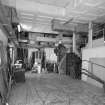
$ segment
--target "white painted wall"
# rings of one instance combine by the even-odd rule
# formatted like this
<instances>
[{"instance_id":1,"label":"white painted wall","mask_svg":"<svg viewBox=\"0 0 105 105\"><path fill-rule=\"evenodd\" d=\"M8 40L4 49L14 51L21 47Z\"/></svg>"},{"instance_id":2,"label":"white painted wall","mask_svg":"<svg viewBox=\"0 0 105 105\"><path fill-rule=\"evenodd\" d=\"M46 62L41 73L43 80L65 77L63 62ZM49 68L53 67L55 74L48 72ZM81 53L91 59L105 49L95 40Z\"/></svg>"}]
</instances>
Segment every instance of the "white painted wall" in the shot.
<instances>
[{"instance_id":1,"label":"white painted wall","mask_svg":"<svg viewBox=\"0 0 105 105\"><path fill-rule=\"evenodd\" d=\"M90 64L89 65L89 71L93 72L94 74L95 75L101 79L105 81L105 68L104 68L100 66L96 65L92 64L94 65ZM105 66L105 57L101 58L90 58L90 62L91 61L98 64ZM87 82L88 82L95 85L99 87L103 87L103 85L95 80L88 77ZM92 68L92 69L91 70L91 68Z\"/></svg>"},{"instance_id":2,"label":"white painted wall","mask_svg":"<svg viewBox=\"0 0 105 105\"><path fill-rule=\"evenodd\" d=\"M90 48L84 49L82 51L82 60L90 60L92 58L105 58L105 46L101 46L99 47ZM89 70L89 64L86 62L82 62L82 68ZM86 75L82 75L82 80L87 81L87 79L88 79Z\"/></svg>"},{"instance_id":3,"label":"white painted wall","mask_svg":"<svg viewBox=\"0 0 105 105\"><path fill-rule=\"evenodd\" d=\"M92 44L92 48L88 48L88 45L86 48L82 49L82 60L90 60L92 58L101 58L105 57L105 49L104 42L104 38L98 38L100 39L93 40ZM82 68L89 70L89 64L86 62L82 62ZM86 75L82 75L82 80L87 81L87 79L88 79Z\"/></svg>"},{"instance_id":4,"label":"white painted wall","mask_svg":"<svg viewBox=\"0 0 105 105\"><path fill-rule=\"evenodd\" d=\"M99 47L91 48L83 49L82 52L82 59L85 60L89 60L89 58L98 57L105 57L105 46L101 46Z\"/></svg>"},{"instance_id":5,"label":"white painted wall","mask_svg":"<svg viewBox=\"0 0 105 105\"><path fill-rule=\"evenodd\" d=\"M92 46L95 47L104 46L104 38L98 38L100 39L93 40Z\"/></svg>"}]
</instances>

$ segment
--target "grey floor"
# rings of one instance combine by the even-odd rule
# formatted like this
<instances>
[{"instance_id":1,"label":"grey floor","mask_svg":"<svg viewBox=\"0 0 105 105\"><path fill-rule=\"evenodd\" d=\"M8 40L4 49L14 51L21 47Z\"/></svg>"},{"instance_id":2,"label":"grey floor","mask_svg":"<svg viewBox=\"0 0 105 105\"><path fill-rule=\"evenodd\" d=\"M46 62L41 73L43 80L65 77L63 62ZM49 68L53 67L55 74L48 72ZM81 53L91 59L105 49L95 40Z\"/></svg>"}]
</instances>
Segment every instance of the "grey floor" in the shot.
<instances>
[{"instance_id":1,"label":"grey floor","mask_svg":"<svg viewBox=\"0 0 105 105\"><path fill-rule=\"evenodd\" d=\"M24 83L20 83L13 87L9 100L9 105L105 105L105 94L102 89L96 87L86 83L82 81L76 80L74 80L69 77L62 75L55 74L51 73L52 74L40 74L42 75L31 73L26 73L26 82Z\"/></svg>"}]
</instances>

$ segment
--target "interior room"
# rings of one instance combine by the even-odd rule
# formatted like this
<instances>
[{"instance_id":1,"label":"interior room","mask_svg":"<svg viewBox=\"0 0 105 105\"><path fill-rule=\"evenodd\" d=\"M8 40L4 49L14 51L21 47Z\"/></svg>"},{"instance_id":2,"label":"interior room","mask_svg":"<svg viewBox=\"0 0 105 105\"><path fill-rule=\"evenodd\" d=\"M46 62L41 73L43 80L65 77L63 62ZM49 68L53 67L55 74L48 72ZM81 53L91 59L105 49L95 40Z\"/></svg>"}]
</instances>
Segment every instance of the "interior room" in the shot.
<instances>
[{"instance_id":1,"label":"interior room","mask_svg":"<svg viewBox=\"0 0 105 105\"><path fill-rule=\"evenodd\" d=\"M0 0L0 105L105 105L105 0Z\"/></svg>"}]
</instances>

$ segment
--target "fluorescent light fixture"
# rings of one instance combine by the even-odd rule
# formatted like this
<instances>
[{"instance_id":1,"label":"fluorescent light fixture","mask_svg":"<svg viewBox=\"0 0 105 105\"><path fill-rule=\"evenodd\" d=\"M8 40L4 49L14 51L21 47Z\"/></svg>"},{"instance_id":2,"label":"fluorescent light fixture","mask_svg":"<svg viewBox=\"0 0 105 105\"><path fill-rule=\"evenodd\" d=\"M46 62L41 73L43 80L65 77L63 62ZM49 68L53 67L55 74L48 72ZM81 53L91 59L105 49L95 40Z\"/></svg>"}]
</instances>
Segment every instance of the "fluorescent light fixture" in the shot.
<instances>
[{"instance_id":1,"label":"fluorescent light fixture","mask_svg":"<svg viewBox=\"0 0 105 105\"><path fill-rule=\"evenodd\" d=\"M21 26L19 25L17 25L18 29L18 32L22 31L21 30Z\"/></svg>"},{"instance_id":2,"label":"fluorescent light fixture","mask_svg":"<svg viewBox=\"0 0 105 105\"><path fill-rule=\"evenodd\" d=\"M28 42L28 40L23 39L19 39L19 42Z\"/></svg>"},{"instance_id":3,"label":"fluorescent light fixture","mask_svg":"<svg viewBox=\"0 0 105 105\"><path fill-rule=\"evenodd\" d=\"M26 30L30 30L32 27L33 26L26 24L28 25L21 23L21 27Z\"/></svg>"},{"instance_id":4,"label":"fluorescent light fixture","mask_svg":"<svg viewBox=\"0 0 105 105\"><path fill-rule=\"evenodd\" d=\"M53 17L41 15L37 16L40 18L42 18L53 19Z\"/></svg>"},{"instance_id":5,"label":"fluorescent light fixture","mask_svg":"<svg viewBox=\"0 0 105 105\"><path fill-rule=\"evenodd\" d=\"M32 20L33 18L34 17L22 16L20 17L23 19L28 19Z\"/></svg>"},{"instance_id":6,"label":"fluorescent light fixture","mask_svg":"<svg viewBox=\"0 0 105 105\"><path fill-rule=\"evenodd\" d=\"M33 16L35 15L31 13L27 13L24 12L20 13L21 15L28 16Z\"/></svg>"}]
</instances>

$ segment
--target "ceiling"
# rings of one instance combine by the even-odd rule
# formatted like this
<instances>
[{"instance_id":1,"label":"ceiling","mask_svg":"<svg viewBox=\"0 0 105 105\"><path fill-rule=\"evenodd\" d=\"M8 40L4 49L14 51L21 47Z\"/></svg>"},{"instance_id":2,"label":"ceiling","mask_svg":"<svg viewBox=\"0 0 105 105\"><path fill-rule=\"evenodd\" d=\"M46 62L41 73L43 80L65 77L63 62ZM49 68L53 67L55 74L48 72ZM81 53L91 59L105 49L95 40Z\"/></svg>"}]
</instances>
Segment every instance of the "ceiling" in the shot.
<instances>
[{"instance_id":1,"label":"ceiling","mask_svg":"<svg viewBox=\"0 0 105 105\"><path fill-rule=\"evenodd\" d=\"M100 22L104 22L105 20L105 0L2 0L2 3L9 6L16 8L17 14L18 17L16 21L18 21L24 29L29 31L36 32L57 33L57 32L52 30L51 25L52 27L52 20L56 19L57 20L62 24L67 22L68 25L72 25L70 23L76 24L80 23L84 24L90 22L88 21Z\"/></svg>"}]
</instances>

